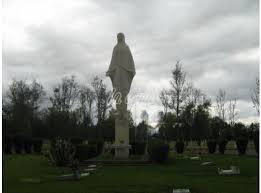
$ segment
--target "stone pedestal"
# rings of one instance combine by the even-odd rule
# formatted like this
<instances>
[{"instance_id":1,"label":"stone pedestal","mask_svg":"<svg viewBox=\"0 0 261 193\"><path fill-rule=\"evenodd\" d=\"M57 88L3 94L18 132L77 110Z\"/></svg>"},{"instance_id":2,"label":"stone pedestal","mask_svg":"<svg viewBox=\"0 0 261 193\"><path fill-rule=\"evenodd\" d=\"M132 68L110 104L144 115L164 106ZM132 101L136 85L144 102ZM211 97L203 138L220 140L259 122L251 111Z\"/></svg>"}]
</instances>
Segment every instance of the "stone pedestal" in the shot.
<instances>
[{"instance_id":1,"label":"stone pedestal","mask_svg":"<svg viewBox=\"0 0 261 193\"><path fill-rule=\"evenodd\" d=\"M124 118L122 119L121 119L117 117L115 121L115 146L114 144L115 151L115 158L120 159L128 159L129 155L129 151L130 147L129 142L129 133L128 120Z\"/></svg>"}]
</instances>

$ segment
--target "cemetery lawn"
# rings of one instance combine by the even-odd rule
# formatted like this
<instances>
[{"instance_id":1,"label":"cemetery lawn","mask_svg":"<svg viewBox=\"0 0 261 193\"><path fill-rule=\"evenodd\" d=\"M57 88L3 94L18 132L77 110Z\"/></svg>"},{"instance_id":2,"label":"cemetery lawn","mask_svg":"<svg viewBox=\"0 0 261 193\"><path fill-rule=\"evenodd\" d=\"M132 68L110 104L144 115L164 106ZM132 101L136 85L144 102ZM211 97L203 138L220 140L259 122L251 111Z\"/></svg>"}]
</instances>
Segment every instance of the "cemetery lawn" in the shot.
<instances>
[{"instance_id":1,"label":"cemetery lawn","mask_svg":"<svg viewBox=\"0 0 261 193\"><path fill-rule=\"evenodd\" d=\"M202 161L184 159L184 155L171 155L167 164L161 165L154 164L149 166L103 166L98 172L86 177L79 181L57 181L57 175L71 173L70 169L66 168L60 168L52 166L45 157L38 155L3 155L3 192L8 193L99 193L171 193L173 188L189 188L192 193L258 193L258 158L254 156L220 155L208 155L202 156ZM237 176L219 176L217 173L217 167L227 168L231 165L236 165L240 167L241 174ZM205 161L213 161L218 165L214 166L201 166L200 163ZM27 182L28 178L33 180L33 182Z\"/></svg>"}]
</instances>

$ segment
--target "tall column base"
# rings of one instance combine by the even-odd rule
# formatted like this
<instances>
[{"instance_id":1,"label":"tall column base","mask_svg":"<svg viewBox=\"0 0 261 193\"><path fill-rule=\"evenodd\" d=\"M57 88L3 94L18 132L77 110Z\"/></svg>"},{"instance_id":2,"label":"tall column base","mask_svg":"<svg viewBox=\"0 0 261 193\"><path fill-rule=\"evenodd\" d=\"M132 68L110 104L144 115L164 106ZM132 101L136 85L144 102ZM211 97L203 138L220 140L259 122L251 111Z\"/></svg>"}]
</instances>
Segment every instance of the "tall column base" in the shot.
<instances>
[{"instance_id":1,"label":"tall column base","mask_svg":"<svg viewBox=\"0 0 261 193\"><path fill-rule=\"evenodd\" d=\"M115 121L115 158L118 159L128 159L129 157L129 151L130 147L129 142L129 133L128 120L123 118L124 119L120 119L117 117Z\"/></svg>"}]
</instances>

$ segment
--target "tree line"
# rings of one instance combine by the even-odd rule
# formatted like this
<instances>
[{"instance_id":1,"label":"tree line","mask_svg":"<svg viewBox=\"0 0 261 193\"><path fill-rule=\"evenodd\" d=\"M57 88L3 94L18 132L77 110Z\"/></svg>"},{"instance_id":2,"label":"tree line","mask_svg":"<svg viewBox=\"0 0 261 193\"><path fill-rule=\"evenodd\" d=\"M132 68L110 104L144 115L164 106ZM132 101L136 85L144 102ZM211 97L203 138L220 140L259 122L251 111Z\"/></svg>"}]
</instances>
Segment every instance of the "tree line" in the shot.
<instances>
[{"instance_id":1,"label":"tree line","mask_svg":"<svg viewBox=\"0 0 261 193\"><path fill-rule=\"evenodd\" d=\"M47 94L43 86L35 80L31 82L20 80L13 80L9 86L7 91L3 97L2 119L3 121L3 136L13 136L17 135L29 137L51 139L57 137L69 138L78 137L90 140L103 140L114 141L114 113L115 109L112 108L112 91L109 90L102 78L95 76L92 80L90 86L78 84L74 75L70 77L65 77L58 83L54 86L51 93ZM129 111L129 119L130 135L131 141L139 140L144 141L147 134L146 126L142 122L136 126Z\"/></svg>"},{"instance_id":2,"label":"tree line","mask_svg":"<svg viewBox=\"0 0 261 193\"><path fill-rule=\"evenodd\" d=\"M75 76L65 77L53 87L51 92L47 94L42 84L35 80L31 82L20 80L13 80L3 98L2 118L3 122L3 136L12 136L19 135L40 138L49 138L62 137L66 138L79 137L90 140L103 140L114 141L114 114L115 110L112 106L113 93L104 82L102 78L96 76L91 80L90 85L83 85L78 83ZM199 144L202 140L222 138L232 139L241 136L251 136L255 132L259 130L259 123L253 123L248 126L242 123L236 121L238 114L236 106L237 104L237 99L227 100L225 91L219 88L214 107L218 116L211 116L212 102L209 97L187 80L187 76L180 61L178 61L171 72L170 89L163 89L160 93L159 97L163 108L158 114L158 126L159 130L156 136L166 140L180 140L187 141L196 140ZM130 111L129 112L130 141L146 141L148 136L148 112L142 112L142 121L137 125L135 124ZM254 108L259 112L259 81L257 78L255 88L251 96Z\"/></svg>"},{"instance_id":3,"label":"tree line","mask_svg":"<svg viewBox=\"0 0 261 193\"><path fill-rule=\"evenodd\" d=\"M160 93L159 97L164 111L159 111L159 120L158 122L159 132L158 136L166 140L196 141L200 144L202 140L215 139L223 138L229 140L238 138L240 136L246 136L250 137L259 130L259 123L253 123L248 126L240 122L236 122L238 114L236 107L237 103L236 97L232 100L227 100L225 90L219 88L216 98L215 105L212 105L210 98L205 95L201 90L195 87L192 83L187 80L186 73L183 69L180 61L178 61L171 72L170 89L163 89ZM259 113L259 81L257 78L255 88L251 96L255 110ZM217 116L211 116L211 106L215 109Z\"/></svg>"}]
</instances>

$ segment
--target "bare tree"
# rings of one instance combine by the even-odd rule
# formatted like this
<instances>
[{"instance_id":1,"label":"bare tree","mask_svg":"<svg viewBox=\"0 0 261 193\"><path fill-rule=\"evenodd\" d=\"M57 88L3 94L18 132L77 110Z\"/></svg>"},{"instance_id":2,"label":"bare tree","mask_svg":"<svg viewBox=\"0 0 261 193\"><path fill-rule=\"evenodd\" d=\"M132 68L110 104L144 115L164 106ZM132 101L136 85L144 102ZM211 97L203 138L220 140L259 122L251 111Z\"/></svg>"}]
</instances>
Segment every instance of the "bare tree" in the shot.
<instances>
[{"instance_id":1,"label":"bare tree","mask_svg":"<svg viewBox=\"0 0 261 193\"><path fill-rule=\"evenodd\" d=\"M164 110L163 111L165 115L168 111L169 105L170 100L169 102L170 98L169 100L169 94L167 90L165 89L163 89L160 93L160 100L163 106Z\"/></svg>"},{"instance_id":2,"label":"bare tree","mask_svg":"<svg viewBox=\"0 0 261 193\"><path fill-rule=\"evenodd\" d=\"M192 103L196 106L200 104L203 104L205 100L205 96L201 90L197 88L194 87L192 83L188 83L186 88L186 92L187 96L185 101L186 105L186 106Z\"/></svg>"},{"instance_id":3,"label":"bare tree","mask_svg":"<svg viewBox=\"0 0 261 193\"><path fill-rule=\"evenodd\" d=\"M188 92L187 93L186 78L186 74L183 70L180 61L177 61L175 67L172 72L172 80L169 82L171 83L170 96L171 100L170 101L170 108L174 110L176 114L177 118L179 118L181 108L187 96Z\"/></svg>"},{"instance_id":4,"label":"bare tree","mask_svg":"<svg viewBox=\"0 0 261 193\"><path fill-rule=\"evenodd\" d=\"M108 91L107 86L104 84L102 79L97 76L95 76L91 84L94 90L95 99L96 103L97 115L98 123L101 123L104 119L105 121L107 111L111 106L112 92L110 91Z\"/></svg>"},{"instance_id":5,"label":"bare tree","mask_svg":"<svg viewBox=\"0 0 261 193\"><path fill-rule=\"evenodd\" d=\"M236 118L238 114L236 111L237 98L236 100L236 98L234 99L229 101L228 108L228 120L230 125L233 126L234 126Z\"/></svg>"},{"instance_id":6,"label":"bare tree","mask_svg":"<svg viewBox=\"0 0 261 193\"><path fill-rule=\"evenodd\" d=\"M224 121L225 121L226 117L225 113L226 111L225 105L226 101L225 102L226 98L226 92L223 90L221 89L220 88L216 97L216 109L219 117Z\"/></svg>"},{"instance_id":7,"label":"bare tree","mask_svg":"<svg viewBox=\"0 0 261 193\"><path fill-rule=\"evenodd\" d=\"M251 97L254 107L257 111L258 115L259 113L259 104L260 106L259 101L259 78L256 78L256 80L255 89L254 89Z\"/></svg>"},{"instance_id":8,"label":"bare tree","mask_svg":"<svg viewBox=\"0 0 261 193\"><path fill-rule=\"evenodd\" d=\"M79 93L79 86L77 82L76 81L74 76L71 76L71 78L66 77L62 79L62 83L58 84L53 90L53 95L50 99L52 106L51 108L58 111L70 111L78 97Z\"/></svg>"},{"instance_id":9,"label":"bare tree","mask_svg":"<svg viewBox=\"0 0 261 193\"><path fill-rule=\"evenodd\" d=\"M82 86L80 89L79 100L79 110L82 121L87 122L85 121L89 121L91 125L93 123L92 120L92 107L95 99L95 95L94 91L90 90L92 89L86 86ZM90 120L85 120L88 119Z\"/></svg>"}]
</instances>

